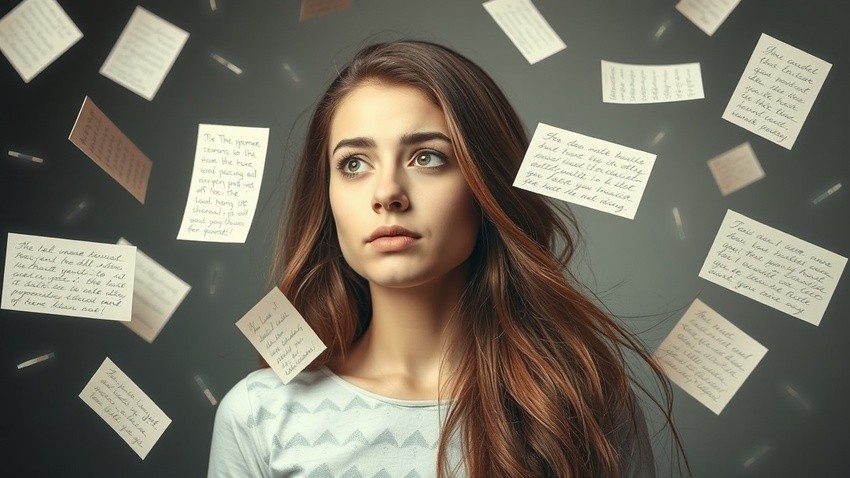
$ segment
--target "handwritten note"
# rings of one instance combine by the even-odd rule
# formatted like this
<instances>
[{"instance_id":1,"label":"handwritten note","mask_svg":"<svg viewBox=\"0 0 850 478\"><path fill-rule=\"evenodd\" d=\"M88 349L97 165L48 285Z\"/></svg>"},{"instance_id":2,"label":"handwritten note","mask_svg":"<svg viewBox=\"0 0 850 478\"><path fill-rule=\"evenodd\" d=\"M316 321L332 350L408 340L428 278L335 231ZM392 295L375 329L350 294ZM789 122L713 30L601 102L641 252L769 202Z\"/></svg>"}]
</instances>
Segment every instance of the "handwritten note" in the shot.
<instances>
[{"instance_id":1,"label":"handwritten note","mask_svg":"<svg viewBox=\"0 0 850 478\"><path fill-rule=\"evenodd\" d=\"M846 258L760 223L729 209L698 276L783 312L815 325L819 324L847 262Z\"/></svg>"},{"instance_id":2,"label":"handwritten note","mask_svg":"<svg viewBox=\"0 0 850 478\"><path fill-rule=\"evenodd\" d=\"M601 60L601 69L603 102L630 104L671 102L705 98L703 88L699 63L695 63L668 65L639 65L615 63Z\"/></svg>"},{"instance_id":3,"label":"handwritten note","mask_svg":"<svg viewBox=\"0 0 850 478\"><path fill-rule=\"evenodd\" d=\"M172 421L136 384L107 357L78 396L119 435L143 460Z\"/></svg>"},{"instance_id":4,"label":"handwritten note","mask_svg":"<svg viewBox=\"0 0 850 478\"><path fill-rule=\"evenodd\" d=\"M84 36L55 0L24 0L0 20L0 50L20 76L27 83Z\"/></svg>"},{"instance_id":5,"label":"handwritten note","mask_svg":"<svg viewBox=\"0 0 850 478\"><path fill-rule=\"evenodd\" d=\"M13 233L8 234L1 308L5 309L99 319L130 321L131 315L136 251L134 247L54 238Z\"/></svg>"},{"instance_id":6,"label":"handwritten note","mask_svg":"<svg viewBox=\"0 0 850 478\"><path fill-rule=\"evenodd\" d=\"M144 205L147 188L152 167L152 161L86 96L68 139Z\"/></svg>"},{"instance_id":7,"label":"handwritten note","mask_svg":"<svg viewBox=\"0 0 850 478\"><path fill-rule=\"evenodd\" d=\"M715 413L719 415L768 350L698 299L697 298L655 352L654 356L665 373L672 381Z\"/></svg>"},{"instance_id":8,"label":"handwritten note","mask_svg":"<svg viewBox=\"0 0 850 478\"><path fill-rule=\"evenodd\" d=\"M742 0L682 0L676 5L676 9L703 31L710 36L714 34L719 27L731 13L740 2Z\"/></svg>"},{"instance_id":9,"label":"handwritten note","mask_svg":"<svg viewBox=\"0 0 850 478\"><path fill-rule=\"evenodd\" d=\"M749 143L745 143L707 161L708 166L721 192L724 196L741 189L765 177L765 173Z\"/></svg>"},{"instance_id":10,"label":"handwritten note","mask_svg":"<svg viewBox=\"0 0 850 478\"><path fill-rule=\"evenodd\" d=\"M351 3L351 0L302 0L301 5L299 21L303 22L303 21L344 10L350 7Z\"/></svg>"},{"instance_id":11,"label":"handwritten note","mask_svg":"<svg viewBox=\"0 0 850 478\"><path fill-rule=\"evenodd\" d=\"M101 74L148 100L152 100L188 38L188 33L144 9L137 6L113 48L100 69Z\"/></svg>"},{"instance_id":12,"label":"handwritten note","mask_svg":"<svg viewBox=\"0 0 850 478\"><path fill-rule=\"evenodd\" d=\"M194 167L188 199L179 233L177 239L217 242L245 242L252 222L263 174L268 141L269 128L263 128L199 124Z\"/></svg>"},{"instance_id":13,"label":"handwritten note","mask_svg":"<svg viewBox=\"0 0 850 478\"><path fill-rule=\"evenodd\" d=\"M308 365L326 348L319 338L280 290L276 286L235 324L239 328L284 383L288 382Z\"/></svg>"},{"instance_id":14,"label":"handwritten note","mask_svg":"<svg viewBox=\"0 0 850 478\"><path fill-rule=\"evenodd\" d=\"M733 123L790 150L793 146L832 65L766 34L762 34L722 117Z\"/></svg>"},{"instance_id":15,"label":"handwritten note","mask_svg":"<svg viewBox=\"0 0 850 478\"><path fill-rule=\"evenodd\" d=\"M154 341L192 287L163 267L141 251L137 249L134 279L132 310L132 317L130 322L124 322L125 326L150 343ZM120 238L117 244L133 246L123 238Z\"/></svg>"},{"instance_id":16,"label":"handwritten note","mask_svg":"<svg viewBox=\"0 0 850 478\"><path fill-rule=\"evenodd\" d=\"M537 127L514 182L514 186L558 199L581 205L630 219L634 218L656 157L655 155L540 123Z\"/></svg>"},{"instance_id":17,"label":"handwritten note","mask_svg":"<svg viewBox=\"0 0 850 478\"><path fill-rule=\"evenodd\" d=\"M492 0L482 4L485 9L531 65L536 63L567 47L530 0Z\"/></svg>"}]
</instances>

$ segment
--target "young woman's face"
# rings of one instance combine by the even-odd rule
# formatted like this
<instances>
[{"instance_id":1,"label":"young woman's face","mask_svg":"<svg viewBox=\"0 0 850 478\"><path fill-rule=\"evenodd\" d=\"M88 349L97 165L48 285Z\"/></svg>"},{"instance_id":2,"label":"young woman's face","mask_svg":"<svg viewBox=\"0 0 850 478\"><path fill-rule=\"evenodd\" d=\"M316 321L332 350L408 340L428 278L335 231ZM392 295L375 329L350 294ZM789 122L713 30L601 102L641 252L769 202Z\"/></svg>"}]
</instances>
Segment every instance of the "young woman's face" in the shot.
<instances>
[{"instance_id":1,"label":"young woman's face","mask_svg":"<svg viewBox=\"0 0 850 478\"><path fill-rule=\"evenodd\" d=\"M458 268L470 256L477 239L479 213L473 201L473 195L459 169L442 110L416 88L378 83L365 83L352 90L340 103L331 121L329 146L330 168L329 196L341 250L346 261L357 273L372 283L388 287L410 287L433 281Z\"/></svg>"}]
</instances>

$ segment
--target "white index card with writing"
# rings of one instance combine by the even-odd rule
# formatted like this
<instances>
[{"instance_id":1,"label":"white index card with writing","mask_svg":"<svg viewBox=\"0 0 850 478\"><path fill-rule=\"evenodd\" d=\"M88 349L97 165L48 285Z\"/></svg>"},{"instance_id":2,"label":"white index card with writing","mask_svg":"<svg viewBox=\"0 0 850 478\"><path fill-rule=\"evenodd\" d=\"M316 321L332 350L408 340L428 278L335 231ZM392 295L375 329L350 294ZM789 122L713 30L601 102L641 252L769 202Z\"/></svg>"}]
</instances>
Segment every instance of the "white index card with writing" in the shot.
<instances>
[{"instance_id":1,"label":"white index card with writing","mask_svg":"<svg viewBox=\"0 0 850 478\"><path fill-rule=\"evenodd\" d=\"M148 342L152 343L191 289L191 286L152 259L137 248L134 281L132 312L132 320L123 324ZM120 237L118 244L133 246L125 239Z\"/></svg>"},{"instance_id":2,"label":"white index card with writing","mask_svg":"<svg viewBox=\"0 0 850 478\"><path fill-rule=\"evenodd\" d=\"M699 274L702 278L812 324L819 325L847 262L846 258L751 219L732 210L728 210Z\"/></svg>"},{"instance_id":3,"label":"white index card with writing","mask_svg":"<svg viewBox=\"0 0 850 478\"><path fill-rule=\"evenodd\" d=\"M720 190L721 194L725 196L743 188L765 177L765 173L760 164L750 144L748 142L729 150L707 161L708 166Z\"/></svg>"},{"instance_id":4,"label":"white index card with writing","mask_svg":"<svg viewBox=\"0 0 850 478\"><path fill-rule=\"evenodd\" d=\"M630 219L634 218L655 161L656 155L609 142L539 123L512 186Z\"/></svg>"},{"instance_id":5,"label":"white index card with writing","mask_svg":"<svg viewBox=\"0 0 850 478\"><path fill-rule=\"evenodd\" d=\"M0 20L0 50L20 76L27 83L84 36L55 0L24 0Z\"/></svg>"},{"instance_id":6,"label":"white index card with writing","mask_svg":"<svg viewBox=\"0 0 850 478\"><path fill-rule=\"evenodd\" d=\"M491 0L482 4L485 9L530 64L534 64L566 48L564 43L530 0Z\"/></svg>"},{"instance_id":7,"label":"white index card with writing","mask_svg":"<svg viewBox=\"0 0 850 478\"><path fill-rule=\"evenodd\" d=\"M699 99L704 98L704 94L699 63L694 63L667 65L640 65L616 63L601 60L601 70L603 102L608 103L637 104L671 102Z\"/></svg>"},{"instance_id":8,"label":"white index card with writing","mask_svg":"<svg viewBox=\"0 0 850 478\"><path fill-rule=\"evenodd\" d=\"M1 308L5 309L88 318L125 321L131 320L136 248L131 246L107 244L12 233L8 233Z\"/></svg>"},{"instance_id":9,"label":"white index card with writing","mask_svg":"<svg viewBox=\"0 0 850 478\"><path fill-rule=\"evenodd\" d=\"M668 378L716 414L720 413L765 355L768 350L698 299L695 300L678 323L655 351L654 356Z\"/></svg>"},{"instance_id":10,"label":"white index card with writing","mask_svg":"<svg viewBox=\"0 0 850 478\"><path fill-rule=\"evenodd\" d=\"M194 166L188 199L177 239L215 242L244 243L251 226L258 199L265 163L269 132L268 128L199 124Z\"/></svg>"},{"instance_id":11,"label":"white index card with writing","mask_svg":"<svg viewBox=\"0 0 850 478\"><path fill-rule=\"evenodd\" d=\"M832 65L820 59L766 34L762 34L722 116L726 120L790 150L795 142Z\"/></svg>"},{"instance_id":12,"label":"white index card with writing","mask_svg":"<svg viewBox=\"0 0 850 478\"><path fill-rule=\"evenodd\" d=\"M172 421L132 380L107 357L78 396L119 435L143 460Z\"/></svg>"},{"instance_id":13,"label":"white index card with writing","mask_svg":"<svg viewBox=\"0 0 850 478\"><path fill-rule=\"evenodd\" d=\"M681 0L675 7L680 13L690 20L698 27L710 36L714 34L719 27L731 13L740 2L742 0Z\"/></svg>"},{"instance_id":14,"label":"white index card with writing","mask_svg":"<svg viewBox=\"0 0 850 478\"><path fill-rule=\"evenodd\" d=\"M113 48L100 69L101 74L148 100L152 100L183 47L190 34L139 6L137 6Z\"/></svg>"},{"instance_id":15,"label":"white index card with writing","mask_svg":"<svg viewBox=\"0 0 850 478\"><path fill-rule=\"evenodd\" d=\"M276 286L235 324L239 328L284 383L288 382L313 361L326 347L312 329L280 290Z\"/></svg>"}]
</instances>

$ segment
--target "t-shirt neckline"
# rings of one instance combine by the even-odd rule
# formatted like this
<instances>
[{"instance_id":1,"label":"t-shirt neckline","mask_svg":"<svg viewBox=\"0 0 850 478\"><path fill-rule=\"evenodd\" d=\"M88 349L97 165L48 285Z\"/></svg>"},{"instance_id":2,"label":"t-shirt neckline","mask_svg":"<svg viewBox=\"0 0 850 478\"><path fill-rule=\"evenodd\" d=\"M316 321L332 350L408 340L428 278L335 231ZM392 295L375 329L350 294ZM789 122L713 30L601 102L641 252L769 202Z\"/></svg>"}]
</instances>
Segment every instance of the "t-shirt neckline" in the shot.
<instances>
[{"instance_id":1,"label":"t-shirt neckline","mask_svg":"<svg viewBox=\"0 0 850 478\"><path fill-rule=\"evenodd\" d=\"M398 406L416 408L445 406L452 402L449 400L408 400L389 397L372 392L361 387L346 380L331 370L327 366L323 366L318 369L327 376L342 386L356 393L378 401Z\"/></svg>"}]
</instances>

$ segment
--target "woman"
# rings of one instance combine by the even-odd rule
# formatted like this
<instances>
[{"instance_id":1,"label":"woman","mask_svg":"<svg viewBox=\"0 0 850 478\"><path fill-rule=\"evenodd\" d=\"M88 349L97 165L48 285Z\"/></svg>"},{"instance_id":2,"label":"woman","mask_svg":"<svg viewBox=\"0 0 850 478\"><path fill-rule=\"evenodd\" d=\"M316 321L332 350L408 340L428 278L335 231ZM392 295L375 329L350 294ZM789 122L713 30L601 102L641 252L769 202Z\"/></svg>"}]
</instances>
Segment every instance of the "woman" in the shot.
<instances>
[{"instance_id":1,"label":"woman","mask_svg":"<svg viewBox=\"0 0 850 478\"><path fill-rule=\"evenodd\" d=\"M403 41L365 47L339 74L320 101L310 123L273 270L279 286L327 346L327 350L293 381L284 386L269 368L252 373L225 396L217 413L210 462L210 476L444 476L505 477L654 476L654 463L643 417L634 397L624 363L623 349L645 360L660 379L669 398L669 386L638 342L583 294L566 268L574 248L572 216L552 209L547 199L511 186L529 141L522 124L499 88L479 66L447 48L425 42Z\"/></svg>"}]
</instances>

